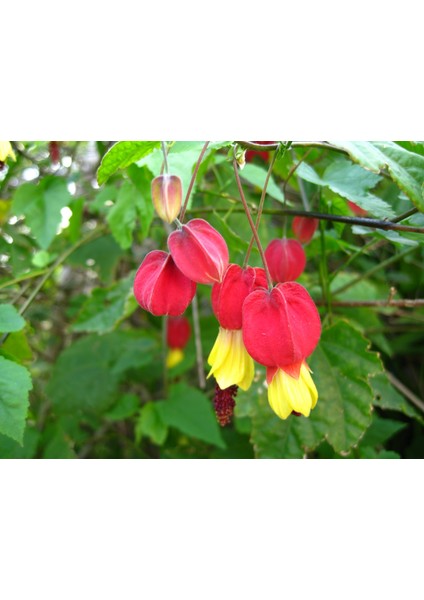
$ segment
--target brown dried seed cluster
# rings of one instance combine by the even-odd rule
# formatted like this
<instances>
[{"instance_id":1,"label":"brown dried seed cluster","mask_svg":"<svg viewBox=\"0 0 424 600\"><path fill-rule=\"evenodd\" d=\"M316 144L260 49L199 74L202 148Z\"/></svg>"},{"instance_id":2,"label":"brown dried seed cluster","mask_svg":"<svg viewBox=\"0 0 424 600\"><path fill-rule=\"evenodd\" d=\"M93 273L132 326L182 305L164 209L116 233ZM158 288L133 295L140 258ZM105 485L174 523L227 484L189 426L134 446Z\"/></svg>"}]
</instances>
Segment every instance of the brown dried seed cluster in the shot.
<instances>
[{"instance_id":1,"label":"brown dried seed cluster","mask_svg":"<svg viewBox=\"0 0 424 600\"><path fill-rule=\"evenodd\" d=\"M217 383L215 389L215 393L213 401L218 422L222 426L228 425L231 421L233 415L235 404L236 404L234 399L238 391L238 385L232 385L222 390Z\"/></svg>"}]
</instances>

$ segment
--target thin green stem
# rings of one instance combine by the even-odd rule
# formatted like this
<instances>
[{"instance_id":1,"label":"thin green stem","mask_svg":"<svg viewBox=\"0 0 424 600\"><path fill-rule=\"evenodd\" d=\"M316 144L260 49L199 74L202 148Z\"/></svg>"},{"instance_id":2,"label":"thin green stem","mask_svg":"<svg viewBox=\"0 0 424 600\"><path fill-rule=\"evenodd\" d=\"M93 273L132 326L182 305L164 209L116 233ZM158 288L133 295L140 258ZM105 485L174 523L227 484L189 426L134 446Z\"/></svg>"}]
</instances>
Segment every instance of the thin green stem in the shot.
<instances>
[{"instance_id":1,"label":"thin green stem","mask_svg":"<svg viewBox=\"0 0 424 600\"><path fill-rule=\"evenodd\" d=\"M43 269L35 271L25 275L23 275L0 284L0 290L11 286L21 282L24 281L37 277L44 274L49 270L47 269Z\"/></svg>"},{"instance_id":2,"label":"thin green stem","mask_svg":"<svg viewBox=\"0 0 424 600\"><path fill-rule=\"evenodd\" d=\"M265 272L268 284L269 289L271 290L273 286L272 281L267 264L264 252L260 241L259 236L249 210L244 194L242 186L238 172L238 167L234 151L233 167L240 196L244 209L245 213L250 225L255 240L259 251Z\"/></svg>"},{"instance_id":3,"label":"thin green stem","mask_svg":"<svg viewBox=\"0 0 424 600\"><path fill-rule=\"evenodd\" d=\"M274 166L278 151L277 149L273 154L268 170L264 184L259 204L257 211L255 226L256 231L258 231L264 205L265 198L269 180ZM252 235L248 246L243 264L243 269L247 266L252 248L255 239L254 235Z\"/></svg>"},{"instance_id":4,"label":"thin green stem","mask_svg":"<svg viewBox=\"0 0 424 600\"><path fill-rule=\"evenodd\" d=\"M182 223L184 220L185 214L189 200L191 192L195 182L198 171L204 155L206 151L210 141L206 141L201 151L194 170L192 176L187 192L184 203L179 218Z\"/></svg>"}]
</instances>

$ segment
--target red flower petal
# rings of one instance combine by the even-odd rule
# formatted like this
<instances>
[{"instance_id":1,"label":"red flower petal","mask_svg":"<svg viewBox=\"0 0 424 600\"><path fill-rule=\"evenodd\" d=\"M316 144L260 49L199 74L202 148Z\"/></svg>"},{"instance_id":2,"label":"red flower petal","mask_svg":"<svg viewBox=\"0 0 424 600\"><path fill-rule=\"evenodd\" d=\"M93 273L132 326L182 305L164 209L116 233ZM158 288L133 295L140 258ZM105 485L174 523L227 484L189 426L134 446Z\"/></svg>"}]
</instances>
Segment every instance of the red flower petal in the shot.
<instances>
[{"instance_id":1,"label":"red flower petal","mask_svg":"<svg viewBox=\"0 0 424 600\"><path fill-rule=\"evenodd\" d=\"M305 252L301 244L297 240L284 238L272 240L268 245L265 251L265 255L268 267L273 281L278 282L283 282L292 281L298 278L304 270L306 263L306 257Z\"/></svg>"},{"instance_id":2,"label":"red flower petal","mask_svg":"<svg viewBox=\"0 0 424 600\"><path fill-rule=\"evenodd\" d=\"M191 328L188 319L184 316L172 317L170 316L167 321L167 344L169 348L173 348L184 349L188 342L190 338L191 332Z\"/></svg>"},{"instance_id":3,"label":"red flower petal","mask_svg":"<svg viewBox=\"0 0 424 600\"><path fill-rule=\"evenodd\" d=\"M242 325L242 309L243 303L247 296L254 290L262 287L267 289L267 281L264 269L249 267L243 269L238 265L234 264L230 264L225 272L222 283L214 284L211 296L212 306L214 313L222 327L230 330L241 329Z\"/></svg>"},{"instance_id":4,"label":"red flower petal","mask_svg":"<svg viewBox=\"0 0 424 600\"><path fill-rule=\"evenodd\" d=\"M146 255L136 274L134 282L134 295L141 307L156 316L170 315L177 316L183 313L193 298L196 291L196 284L186 277L176 266L170 254L163 251L155 250Z\"/></svg>"},{"instance_id":5,"label":"red flower petal","mask_svg":"<svg viewBox=\"0 0 424 600\"><path fill-rule=\"evenodd\" d=\"M243 306L243 341L248 352L254 360L268 367L279 367L283 369L288 366L300 362L312 353L318 342L321 331L320 319L316 306L306 290L299 284L292 281L278 285L270 291L258 290L251 293L246 299Z\"/></svg>"},{"instance_id":6,"label":"red flower petal","mask_svg":"<svg viewBox=\"0 0 424 600\"><path fill-rule=\"evenodd\" d=\"M292 222L292 229L297 239L300 243L305 244L309 242L312 238L317 228L319 223L318 219L299 216L295 216Z\"/></svg>"},{"instance_id":7,"label":"red flower petal","mask_svg":"<svg viewBox=\"0 0 424 600\"><path fill-rule=\"evenodd\" d=\"M198 283L211 284L221 281L228 264L229 254L226 242L219 232L203 219L192 219L179 230L172 232L168 238L168 247L177 266L189 279Z\"/></svg>"}]
</instances>

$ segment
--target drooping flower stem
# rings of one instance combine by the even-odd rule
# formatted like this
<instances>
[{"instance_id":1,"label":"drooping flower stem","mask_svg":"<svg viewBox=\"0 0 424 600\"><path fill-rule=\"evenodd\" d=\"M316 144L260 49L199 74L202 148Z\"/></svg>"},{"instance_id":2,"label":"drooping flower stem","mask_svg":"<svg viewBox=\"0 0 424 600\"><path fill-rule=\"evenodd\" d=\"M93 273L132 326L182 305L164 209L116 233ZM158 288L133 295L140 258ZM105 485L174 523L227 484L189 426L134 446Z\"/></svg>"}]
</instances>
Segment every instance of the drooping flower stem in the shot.
<instances>
[{"instance_id":1,"label":"drooping flower stem","mask_svg":"<svg viewBox=\"0 0 424 600\"><path fill-rule=\"evenodd\" d=\"M190 183L187 192L181 212L179 218L182 224L183 223L188 203L194 183L204 155L206 151L210 141L206 141L202 149L194 169Z\"/></svg>"},{"instance_id":2,"label":"drooping flower stem","mask_svg":"<svg viewBox=\"0 0 424 600\"><path fill-rule=\"evenodd\" d=\"M164 141L161 141L161 144L163 156L163 170L165 174L168 174L169 170L168 163L167 154L167 150L166 145Z\"/></svg>"},{"instance_id":3,"label":"drooping flower stem","mask_svg":"<svg viewBox=\"0 0 424 600\"><path fill-rule=\"evenodd\" d=\"M261 258L264 268L268 284L269 289L271 290L273 286L272 281L267 264L263 248L259 238L259 236L252 218L245 198L242 186L238 172L238 166L236 160L234 156L233 162L233 166L237 184L239 190L240 196L244 209L247 218L251 227L253 236L256 242Z\"/></svg>"},{"instance_id":4,"label":"drooping flower stem","mask_svg":"<svg viewBox=\"0 0 424 600\"><path fill-rule=\"evenodd\" d=\"M200 325L199 310L198 305L197 294L193 297L192 306L192 310L193 324L197 366L199 386L202 390L206 388L206 380L205 378L204 367L202 345Z\"/></svg>"},{"instance_id":5,"label":"drooping flower stem","mask_svg":"<svg viewBox=\"0 0 424 600\"><path fill-rule=\"evenodd\" d=\"M258 208L255 226L257 232L258 230L262 213L268 184L278 152L278 148L274 152L269 167L264 184L261 197ZM253 244L255 240L254 234L252 235L249 244L245 257L243 264L243 269L247 266Z\"/></svg>"}]
</instances>

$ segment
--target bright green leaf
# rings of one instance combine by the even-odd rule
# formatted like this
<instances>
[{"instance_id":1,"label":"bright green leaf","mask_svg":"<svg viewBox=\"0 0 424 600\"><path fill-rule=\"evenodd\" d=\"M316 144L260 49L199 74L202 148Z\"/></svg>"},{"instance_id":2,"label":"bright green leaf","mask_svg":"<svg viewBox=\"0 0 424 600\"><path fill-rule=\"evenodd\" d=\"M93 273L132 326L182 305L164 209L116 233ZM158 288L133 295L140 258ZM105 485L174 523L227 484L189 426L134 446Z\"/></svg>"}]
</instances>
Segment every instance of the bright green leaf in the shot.
<instances>
[{"instance_id":1,"label":"bright green leaf","mask_svg":"<svg viewBox=\"0 0 424 600\"><path fill-rule=\"evenodd\" d=\"M61 219L61 209L66 206L71 202L72 198L67 188L66 180L53 176L47 176L40 183L36 184L30 182L24 184L17 188L14 195L12 204L13 212L17 215L24 215L27 223L30 228L40 248L46 251L56 235Z\"/></svg>"},{"instance_id":2,"label":"bright green leaf","mask_svg":"<svg viewBox=\"0 0 424 600\"><path fill-rule=\"evenodd\" d=\"M352 159L363 167L375 172L378 172L383 169L387 169L391 177L397 184L420 210L424 212L424 197L422 191L422 187L424 183L424 156L409 151L394 142L360 142L332 141L334 145L347 151Z\"/></svg>"},{"instance_id":3,"label":"bright green leaf","mask_svg":"<svg viewBox=\"0 0 424 600\"><path fill-rule=\"evenodd\" d=\"M183 383L181 383L171 386L168 400L157 402L156 406L160 412L163 422L170 427L174 427L187 435L215 445L222 448L225 447L210 400L202 392Z\"/></svg>"},{"instance_id":4,"label":"bright green leaf","mask_svg":"<svg viewBox=\"0 0 424 600\"><path fill-rule=\"evenodd\" d=\"M147 436L155 445L162 445L165 441L168 434L168 427L163 421L160 410L158 408L159 403L148 402L143 406L136 424L135 431L136 442L139 444L143 436Z\"/></svg>"},{"instance_id":5,"label":"bright green leaf","mask_svg":"<svg viewBox=\"0 0 424 600\"><path fill-rule=\"evenodd\" d=\"M22 445L26 417L29 404L28 397L29 392L32 388L32 381L29 371L24 367L0 356L0 433L10 437Z\"/></svg>"},{"instance_id":6,"label":"bright green leaf","mask_svg":"<svg viewBox=\"0 0 424 600\"><path fill-rule=\"evenodd\" d=\"M97 175L97 179L100 186L105 183L110 176L120 169L124 169L133 163L138 161L152 152L156 148L160 148L160 142L156 141L121 141L114 144L102 159Z\"/></svg>"},{"instance_id":7,"label":"bright green leaf","mask_svg":"<svg viewBox=\"0 0 424 600\"><path fill-rule=\"evenodd\" d=\"M27 426L23 436L23 442L21 446L16 440L0 434L0 459L29 459L34 458L36 453L38 444L40 439L40 432L34 427Z\"/></svg>"},{"instance_id":8,"label":"bright green leaf","mask_svg":"<svg viewBox=\"0 0 424 600\"><path fill-rule=\"evenodd\" d=\"M0 332L15 332L21 330L25 325L25 321L14 306L10 304L0 304Z\"/></svg>"}]
</instances>

